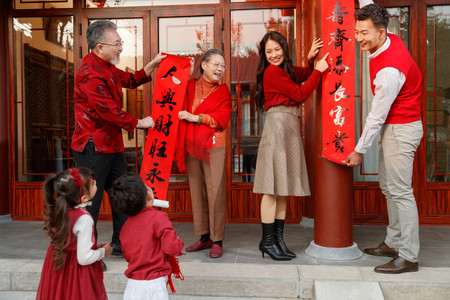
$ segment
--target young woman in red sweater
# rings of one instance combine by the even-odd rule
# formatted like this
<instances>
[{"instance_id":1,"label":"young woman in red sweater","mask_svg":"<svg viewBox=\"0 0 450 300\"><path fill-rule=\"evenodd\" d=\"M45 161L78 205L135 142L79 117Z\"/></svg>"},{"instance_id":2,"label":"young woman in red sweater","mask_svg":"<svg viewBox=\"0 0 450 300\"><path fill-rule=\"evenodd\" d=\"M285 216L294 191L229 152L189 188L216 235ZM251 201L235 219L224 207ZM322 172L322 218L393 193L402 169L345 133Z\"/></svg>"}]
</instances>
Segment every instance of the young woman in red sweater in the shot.
<instances>
[{"instance_id":1,"label":"young woman in red sweater","mask_svg":"<svg viewBox=\"0 0 450 300\"><path fill-rule=\"evenodd\" d=\"M281 33L272 31L265 34L260 43L259 53L260 57L258 66L256 104L258 110L267 112L258 152L253 192L263 195L261 205L261 216L263 235L259 247L262 254L267 253L275 260L290 260L297 256L287 248L283 239L283 234L286 211L286 196L308 196L310 192L299 124L300 110L299 105L307 100L317 86L322 73L329 67L326 61L328 54L318 61L314 70L314 61L323 43L320 38L314 40L308 56L309 67L303 68L293 67L287 41Z\"/></svg>"}]
</instances>

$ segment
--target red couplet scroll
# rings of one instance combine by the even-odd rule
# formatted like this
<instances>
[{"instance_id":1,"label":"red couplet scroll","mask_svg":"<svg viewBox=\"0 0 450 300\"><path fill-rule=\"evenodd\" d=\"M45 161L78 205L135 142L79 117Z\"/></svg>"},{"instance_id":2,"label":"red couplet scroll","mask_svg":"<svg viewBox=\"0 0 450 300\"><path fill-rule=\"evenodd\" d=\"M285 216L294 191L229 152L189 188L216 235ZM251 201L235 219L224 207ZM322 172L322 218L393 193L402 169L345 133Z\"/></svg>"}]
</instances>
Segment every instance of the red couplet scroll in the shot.
<instances>
[{"instance_id":1,"label":"red couplet scroll","mask_svg":"<svg viewBox=\"0 0 450 300\"><path fill-rule=\"evenodd\" d=\"M140 175L145 184L153 190L156 199L166 200L167 191L170 177L179 122L178 113L183 106L190 69L190 58L172 55L168 55L160 64L157 72L153 96L152 111L151 115L155 123L154 127L149 129L145 149Z\"/></svg>"},{"instance_id":2,"label":"red couplet scroll","mask_svg":"<svg viewBox=\"0 0 450 300\"><path fill-rule=\"evenodd\" d=\"M355 142L355 98L354 94L355 78L355 68L354 13L355 9L353 0L321 0L322 12L322 37L324 41L324 45L322 53L330 53L329 57L330 67L329 71L324 74L322 81L322 156L336 163L343 164L348 155L354 150Z\"/></svg>"}]
</instances>

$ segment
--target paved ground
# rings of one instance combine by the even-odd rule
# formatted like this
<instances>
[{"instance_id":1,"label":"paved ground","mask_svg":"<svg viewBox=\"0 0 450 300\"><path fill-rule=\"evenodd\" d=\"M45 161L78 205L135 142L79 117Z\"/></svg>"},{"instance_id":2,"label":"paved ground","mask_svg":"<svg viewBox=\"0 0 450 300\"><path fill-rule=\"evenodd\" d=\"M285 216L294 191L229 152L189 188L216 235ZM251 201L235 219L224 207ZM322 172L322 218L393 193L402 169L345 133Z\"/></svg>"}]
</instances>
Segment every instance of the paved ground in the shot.
<instances>
[{"instance_id":1,"label":"paved ground","mask_svg":"<svg viewBox=\"0 0 450 300\"><path fill-rule=\"evenodd\" d=\"M266 256L262 258L258 246L261 236L261 228L259 224L227 224L224 245L224 255L218 259L210 259L208 250L188 254L180 258L181 262L228 263L271 264L296 265L323 265L346 266L358 266L369 267L387 262L389 258L364 255L361 259L339 262L314 259L308 256L304 252L314 237L313 227L298 225L286 225L285 232L285 240L291 250L297 254L297 258L286 262L274 261ZM15 222L0 223L0 259L5 258L44 259L49 240L42 231L42 222ZM422 267L450 267L450 227L430 227L420 227L421 250L418 264ZM360 249L376 245L383 240L385 233L385 226L354 226L354 240ZM187 247L198 239L193 235L193 225L189 223L173 223L174 227ZM109 241L112 232L112 222L100 222L98 227L99 235L99 242ZM105 259L106 264L110 260L122 260L124 259L112 256Z\"/></svg>"},{"instance_id":2,"label":"paved ground","mask_svg":"<svg viewBox=\"0 0 450 300\"><path fill-rule=\"evenodd\" d=\"M210 259L208 250L188 254L180 258L181 266L185 281L173 280L178 294L171 295L171 299L195 299L240 300L248 298L263 300L275 299L356 300L366 299L389 300L450 300L450 227L421 227L420 232L421 237L420 270L416 272L397 275L380 274L373 272L373 267L388 261L387 257L374 257L366 255L359 259L351 261L337 261L317 260L306 255L305 250L313 239L314 231L307 220L301 225L286 225L285 238L290 248L297 254L297 258L288 262L274 261L268 257L262 258L257 247L261 237L261 229L259 224L226 224L226 237L224 243L224 256L218 259ZM0 222L0 300L31 300L35 298L43 261L49 240L42 231L42 222L4 222ZM121 299L127 281L123 274L127 264L122 257L109 257L104 260L108 266L108 271L104 275L104 283L110 299L115 300ZM385 226L354 226L354 240L360 249L376 245L383 240L385 233ZM192 224L178 223L174 227L187 246L195 242ZM109 241L112 233L112 223L102 221L99 225L99 242Z\"/></svg>"}]
</instances>

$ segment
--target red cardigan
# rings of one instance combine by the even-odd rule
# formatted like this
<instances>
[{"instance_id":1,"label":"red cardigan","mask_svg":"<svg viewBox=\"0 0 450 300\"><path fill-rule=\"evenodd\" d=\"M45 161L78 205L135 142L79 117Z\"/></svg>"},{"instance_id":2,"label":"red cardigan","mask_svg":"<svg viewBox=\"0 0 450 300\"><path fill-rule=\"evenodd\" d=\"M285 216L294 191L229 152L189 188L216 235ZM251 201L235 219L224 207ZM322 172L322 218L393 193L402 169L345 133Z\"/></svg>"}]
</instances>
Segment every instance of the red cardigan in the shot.
<instances>
[{"instance_id":1,"label":"red cardigan","mask_svg":"<svg viewBox=\"0 0 450 300\"><path fill-rule=\"evenodd\" d=\"M76 75L74 93L75 109L75 129L73 134L71 147L74 151L82 152L92 135L95 146L96 153L110 153L123 152L124 148L121 128L130 132L134 130L137 124L137 119L126 112L122 111L122 98L123 100L122 88L135 88L142 84L151 81L142 68L134 74L122 71L92 52L83 58L82 64Z\"/></svg>"},{"instance_id":2,"label":"red cardigan","mask_svg":"<svg viewBox=\"0 0 450 300\"><path fill-rule=\"evenodd\" d=\"M290 77L281 67L270 65L264 70L263 83L265 102L265 111L272 107L281 105L288 106L297 106L307 100L317 86L321 77L321 72L317 70L313 70L310 74L304 69L298 68L294 69L299 82L305 81L305 83L300 86L290 78Z\"/></svg>"},{"instance_id":3,"label":"red cardigan","mask_svg":"<svg viewBox=\"0 0 450 300\"><path fill-rule=\"evenodd\" d=\"M167 213L157 210L152 207L145 207L140 213L134 216L130 216L122 227L120 235L121 245L124 257L128 263L128 267L125 273L125 277L137 280L150 280L169 275L172 270L171 266L168 260L168 256L178 256L183 254L182 251L184 245L183 241L179 239L168 217Z\"/></svg>"}]
</instances>

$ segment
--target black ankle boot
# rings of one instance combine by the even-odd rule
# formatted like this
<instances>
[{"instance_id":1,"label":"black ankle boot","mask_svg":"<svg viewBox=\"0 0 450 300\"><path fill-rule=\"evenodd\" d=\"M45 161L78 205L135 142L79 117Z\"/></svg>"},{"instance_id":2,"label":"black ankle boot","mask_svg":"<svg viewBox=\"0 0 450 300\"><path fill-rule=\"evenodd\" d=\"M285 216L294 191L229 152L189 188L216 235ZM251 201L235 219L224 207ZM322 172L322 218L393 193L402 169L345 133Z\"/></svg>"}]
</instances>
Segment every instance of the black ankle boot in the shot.
<instances>
[{"instance_id":1,"label":"black ankle boot","mask_svg":"<svg viewBox=\"0 0 450 300\"><path fill-rule=\"evenodd\" d=\"M286 245L284 241L283 236L284 226L285 220L279 219L275 219L274 228L274 237L276 244L283 254L292 258L296 258L296 254L289 250Z\"/></svg>"},{"instance_id":2,"label":"black ankle boot","mask_svg":"<svg viewBox=\"0 0 450 300\"><path fill-rule=\"evenodd\" d=\"M264 257L264 253L267 253L272 259L277 260L290 260L293 258L289 256L288 256L281 252L281 251L278 247L275 242L274 235L274 223L261 223L262 225L262 230L263 232L262 239L259 245L259 249L262 253L262 257Z\"/></svg>"}]
</instances>

